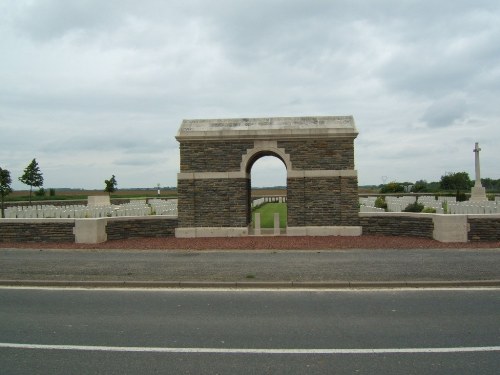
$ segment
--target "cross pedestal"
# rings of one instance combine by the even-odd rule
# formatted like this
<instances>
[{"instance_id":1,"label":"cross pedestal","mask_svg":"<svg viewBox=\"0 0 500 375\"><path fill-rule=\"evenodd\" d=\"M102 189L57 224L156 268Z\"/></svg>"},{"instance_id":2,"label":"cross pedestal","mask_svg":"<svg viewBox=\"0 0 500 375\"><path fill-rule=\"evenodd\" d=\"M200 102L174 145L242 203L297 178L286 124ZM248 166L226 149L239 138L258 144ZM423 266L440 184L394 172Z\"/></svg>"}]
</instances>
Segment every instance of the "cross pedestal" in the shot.
<instances>
[{"instance_id":1,"label":"cross pedestal","mask_svg":"<svg viewBox=\"0 0 500 375\"><path fill-rule=\"evenodd\" d=\"M473 186L471 190L471 196L470 201L487 201L486 191L484 187L480 186Z\"/></svg>"}]
</instances>

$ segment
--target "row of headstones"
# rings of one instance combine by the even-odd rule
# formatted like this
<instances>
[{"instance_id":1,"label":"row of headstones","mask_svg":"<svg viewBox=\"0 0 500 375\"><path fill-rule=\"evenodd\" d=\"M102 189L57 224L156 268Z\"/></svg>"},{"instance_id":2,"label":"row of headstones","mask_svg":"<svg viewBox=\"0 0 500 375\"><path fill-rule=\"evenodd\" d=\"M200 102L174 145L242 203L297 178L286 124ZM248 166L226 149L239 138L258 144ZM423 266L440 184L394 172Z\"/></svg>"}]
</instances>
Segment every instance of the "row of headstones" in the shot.
<instances>
[{"instance_id":1,"label":"row of headstones","mask_svg":"<svg viewBox=\"0 0 500 375\"><path fill-rule=\"evenodd\" d=\"M385 200L387 204L387 210L390 212L402 212L409 204L413 204L416 200L416 196L410 196L396 197L386 196Z\"/></svg>"},{"instance_id":2,"label":"row of headstones","mask_svg":"<svg viewBox=\"0 0 500 375\"><path fill-rule=\"evenodd\" d=\"M285 196L265 196L267 197L263 197L256 199L254 199L251 204L252 208L256 208L266 203L286 203L287 201L287 197Z\"/></svg>"},{"instance_id":3,"label":"row of headstones","mask_svg":"<svg viewBox=\"0 0 500 375\"><path fill-rule=\"evenodd\" d=\"M10 207L5 210L5 218L22 218L26 219L37 218L90 218L111 217L134 216L147 216L152 214L173 216L177 216L177 200L162 200L158 199L151 203L146 205L146 201L135 201L120 205L92 206L77 205L59 206L47 205L25 206Z\"/></svg>"},{"instance_id":4,"label":"row of headstones","mask_svg":"<svg viewBox=\"0 0 500 375\"><path fill-rule=\"evenodd\" d=\"M500 213L500 199L495 201L488 201L474 202L468 201L462 202L448 203L448 213L453 214L493 214Z\"/></svg>"},{"instance_id":5,"label":"row of headstones","mask_svg":"<svg viewBox=\"0 0 500 375\"><path fill-rule=\"evenodd\" d=\"M453 214L493 214L500 213L500 197L496 197L495 201L488 201L474 202L470 201L460 202L456 202L456 197L437 197L437 199L433 196L420 196L417 201L427 207L434 208L436 212L441 214L446 213ZM394 197L388 196L385 198L389 212L402 212L408 205L416 201L416 197L409 196L401 197ZM385 210L374 207L376 198L372 197L360 198L360 212L376 212L383 211ZM447 207L447 211L445 212L445 207Z\"/></svg>"},{"instance_id":6,"label":"row of headstones","mask_svg":"<svg viewBox=\"0 0 500 375\"><path fill-rule=\"evenodd\" d=\"M172 216L177 216L178 212L178 199L171 199L167 200L161 199L154 199L150 199L148 202L151 207L153 212L155 215Z\"/></svg>"}]
</instances>

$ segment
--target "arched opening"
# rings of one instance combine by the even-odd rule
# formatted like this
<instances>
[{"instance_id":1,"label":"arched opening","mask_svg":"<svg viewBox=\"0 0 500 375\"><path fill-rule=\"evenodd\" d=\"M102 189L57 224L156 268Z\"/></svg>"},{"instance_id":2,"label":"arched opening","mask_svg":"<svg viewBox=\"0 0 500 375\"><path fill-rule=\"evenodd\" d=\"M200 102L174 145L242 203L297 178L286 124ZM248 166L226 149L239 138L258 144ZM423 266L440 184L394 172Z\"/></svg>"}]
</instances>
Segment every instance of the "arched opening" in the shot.
<instances>
[{"instance_id":1,"label":"arched opening","mask_svg":"<svg viewBox=\"0 0 500 375\"><path fill-rule=\"evenodd\" d=\"M280 232L285 232L287 224L287 170L284 161L276 154L269 152L263 152L255 155L250 159L246 169L250 177L249 205L251 216L251 221L250 230L255 229L255 214L257 211L260 215L260 223L261 233L274 233L274 214L278 213L280 217Z\"/></svg>"}]
</instances>

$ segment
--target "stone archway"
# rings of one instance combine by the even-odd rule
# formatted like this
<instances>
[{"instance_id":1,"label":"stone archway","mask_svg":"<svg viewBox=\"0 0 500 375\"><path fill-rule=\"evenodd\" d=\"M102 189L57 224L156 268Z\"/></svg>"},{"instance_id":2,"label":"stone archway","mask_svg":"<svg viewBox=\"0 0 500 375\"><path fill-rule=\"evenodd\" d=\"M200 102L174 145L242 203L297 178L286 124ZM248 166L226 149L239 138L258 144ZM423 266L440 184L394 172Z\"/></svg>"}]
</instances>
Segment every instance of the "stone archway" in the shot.
<instances>
[{"instance_id":1,"label":"stone archway","mask_svg":"<svg viewBox=\"0 0 500 375\"><path fill-rule=\"evenodd\" d=\"M231 236L248 236L248 227L251 221L250 202L250 170L255 160L266 155L273 155L282 160L287 169L288 207L287 235L361 235L358 216L357 172L354 168L354 140L358 134L352 116L339 117L307 117L239 119L184 120L176 137L180 144L180 172L178 176L178 211L179 226L176 231L176 237Z\"/></svg>"}]
</instances>

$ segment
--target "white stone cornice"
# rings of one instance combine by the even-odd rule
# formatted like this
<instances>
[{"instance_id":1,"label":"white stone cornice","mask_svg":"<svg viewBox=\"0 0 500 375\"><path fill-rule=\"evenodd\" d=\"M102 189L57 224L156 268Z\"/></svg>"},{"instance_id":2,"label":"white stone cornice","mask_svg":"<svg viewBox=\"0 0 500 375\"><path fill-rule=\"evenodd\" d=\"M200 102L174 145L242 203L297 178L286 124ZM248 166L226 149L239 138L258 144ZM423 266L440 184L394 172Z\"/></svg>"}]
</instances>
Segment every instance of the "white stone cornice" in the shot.
<instances>
[{"instance_id":1,"label":"white stone cornice","mask_svg":"<svg viewBox=\"0 0 500 375\"><path fill-rule=\"evenodd\" d=\"M193 180L216 179L233 179L246 178L250 178L249 174L242 172L195 172L189 173L183 172L177 174L178 180Z\"/></svg>"},{"instance_id":2,"label":"white stone cornice","mask_svg":"<svg viewBox=\"0 0 500 375\"><path fill-rule=\"evenodd\" d=\"M310 178L333 177L357 177L357 170L287 170L287 178ZM237 179L244 178L251 179L250 173L240 172L188 172L178 173L178 180L195 180L218 179Z\"/></svg>"},{"instance_id":3,"label":"white stone cornice","mask_svg":"<svg viewBox=\"0 0 500 375\"><path fill-rule=\"evenodd\" d=\"M287 178L306 178L329 177L357 177L357 170L293 170L288 171Z\"/></svg>"}]
</instances>

